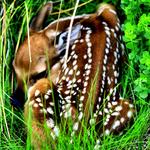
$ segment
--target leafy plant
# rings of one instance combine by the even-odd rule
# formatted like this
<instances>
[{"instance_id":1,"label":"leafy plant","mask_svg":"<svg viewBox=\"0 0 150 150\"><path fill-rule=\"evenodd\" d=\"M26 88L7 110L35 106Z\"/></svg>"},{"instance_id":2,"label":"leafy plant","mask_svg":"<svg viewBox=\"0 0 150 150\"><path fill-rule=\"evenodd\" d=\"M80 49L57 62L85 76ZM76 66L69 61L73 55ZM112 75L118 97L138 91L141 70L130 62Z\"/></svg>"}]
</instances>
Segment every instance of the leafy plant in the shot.
<instances>
[{"instance_id":1,"label":"leafy plant","mask_svg":"<svg viewBox=\"0 0 150 150\"><path fill-rule=\"evenodd\" d=\"M132 69L135 68L133 78L134 80L133 85L133 89L135 93L135 96L140 99L138 102L143 101L143 100L148 103L148 99L150 92L150 82L149 78L150 72L150 57L149 53L150 49L150 15L148 7L150 4L150 2L145 0L131 1L127 1L123 0L122 3L122 7L124 10L126 15L126 19L124 25L123 24L124 34L124 40L126 44L126 48L128 49L129 53L129 65Z\"/></svg>"}]
</instances>

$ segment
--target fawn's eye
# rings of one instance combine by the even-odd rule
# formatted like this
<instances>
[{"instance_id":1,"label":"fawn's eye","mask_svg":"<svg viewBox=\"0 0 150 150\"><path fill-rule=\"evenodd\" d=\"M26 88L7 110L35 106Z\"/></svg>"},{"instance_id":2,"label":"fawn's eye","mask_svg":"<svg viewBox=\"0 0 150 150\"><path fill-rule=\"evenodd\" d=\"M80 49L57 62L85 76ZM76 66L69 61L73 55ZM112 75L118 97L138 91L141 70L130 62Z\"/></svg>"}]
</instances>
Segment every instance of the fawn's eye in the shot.
<instances>
[{"instance_id":1,"label":"fawn's eye","mask_svg":"<svg viewBox=\"0 0 150 150\"><path fill-rule=\"evenodd\" d=\"M32 86L37 80L47 77L47 70L44 71L40 73L31 75L29 82Z\"/></svg>"}]
</instances>

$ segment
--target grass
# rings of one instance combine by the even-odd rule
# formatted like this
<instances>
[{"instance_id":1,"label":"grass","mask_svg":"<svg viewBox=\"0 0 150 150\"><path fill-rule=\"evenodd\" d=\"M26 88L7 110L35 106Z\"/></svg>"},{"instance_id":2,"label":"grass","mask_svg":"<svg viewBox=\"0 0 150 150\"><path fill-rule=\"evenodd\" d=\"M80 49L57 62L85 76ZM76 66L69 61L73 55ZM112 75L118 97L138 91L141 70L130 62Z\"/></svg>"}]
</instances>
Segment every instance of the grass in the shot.
<instances>
[{"instance_id":1,"label":"grass","mask_svg":"<svg viewBox=\"0 0 150 150\"><path fill-rule=\"evenodd\" d=\"M36 2L33 0L27 0L24 2L23 0L15 1L7 1L3 1L0 7L3 8L4 13L1 12L0 22L0 88L0 149L19 150L24 149L31 149L30 137L27 137L26 132L26 126L23 117L23 112L15 109L11 107L9 100L12 92L16 84L16 82L12 67L12 61L15 53L19 45L23 40L26 34L27 29L29 25L29 21L36 13L40 5L43 4L43 0ZM129 61L125 66L125 68L123 71L122 82L123 88L122 92L122 96L127 98L131 98L135 104L137 109L137 112L134 118L132 125L126 128L123 134L115 136L110 135L110 136L100 138L100 150L123 149L128 150L133 149L137 149L141 150L150 149L150 139L146 148L143 147L143 139L146 132L150 125L150 106L148 99L142 99L135 93L133 84L135 80L138 75L138 71L134 68L135 64ZM62 131L58 139L58 143L56 146L57 149L72 149L77 150L84 149L88 149L90 150L94 148L97 136L95 132L93 127L90 131L90 137L88 131L85 127L85 131L83 135L81 134L73 137L73 144L69 143L70 139L70 135ZM94 12L99 2L98 0L94 1L90 0L83 0L80 2L84 5L78 5L80 6L77 11L77 14L90 13ZM61 16L67 16L72 14L72 9L75 5L75 1L71 0L67 4L62 3L62 9L65 10ZM49 21L55 20L58 13L53 13L45 25L47 25ZM57 12L60 10L59 6L54 8L54 11ZM116 5L118 4L118 1L111 1ZM123 15L121 8L117 10ZM46 149L51 149L47 144ZM133 51L137 51L134 48ZM127 50L127 55L129 53ZM110 2L109 0L105 1Z\"/></svg>"}]
</instances>

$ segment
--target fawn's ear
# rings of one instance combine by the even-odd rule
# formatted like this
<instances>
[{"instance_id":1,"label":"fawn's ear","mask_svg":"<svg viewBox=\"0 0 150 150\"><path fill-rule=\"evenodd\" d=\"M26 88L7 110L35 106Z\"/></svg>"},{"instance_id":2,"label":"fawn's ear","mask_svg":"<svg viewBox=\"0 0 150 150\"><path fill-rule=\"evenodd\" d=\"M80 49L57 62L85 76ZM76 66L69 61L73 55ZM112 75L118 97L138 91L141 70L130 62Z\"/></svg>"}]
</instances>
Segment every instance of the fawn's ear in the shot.
<instances>
[{"instance_id":1,"label":"fawn's ear","mask_svg":"<svg viewBox=\"0 0 150 150\"><path fill-rule=\"evenodd\" d=\"M63 32L60 33L56 38L56 48L57 48L59 53L60 53L66 49L66 45L68 41L67 42L69 32L69 28ZM75 25L74 25L71 30L69 45L72 45L73 44L75 40L79 39L81 36L81 24L79 23Z\"/></svg>"},{"instance_id":2,"label":"fawn's ear","mask_svg":"<svg viewBox=\"0 0 150 150\"><path fill-rule=\"evenodd\" d=\"M32 32L39 31L43 29L43 24L45 19L46 21L47 15L48 17L51 13L53 8L53 2L51 1L49 2L48 2L43 6L41 8L37 15L33 18L30 24L30 32L32 35Z\"/></svg>"}]
</instances>

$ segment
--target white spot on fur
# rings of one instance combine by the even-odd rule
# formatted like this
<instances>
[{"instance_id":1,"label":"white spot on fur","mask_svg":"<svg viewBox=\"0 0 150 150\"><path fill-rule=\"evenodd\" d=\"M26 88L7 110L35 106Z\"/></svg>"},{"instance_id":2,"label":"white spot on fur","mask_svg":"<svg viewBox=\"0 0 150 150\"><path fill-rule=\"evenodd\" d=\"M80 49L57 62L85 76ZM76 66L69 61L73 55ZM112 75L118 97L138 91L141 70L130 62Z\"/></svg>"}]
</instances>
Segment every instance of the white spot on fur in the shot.
<instances>
[{"instance_id":1,"label":"white spot on fur","mask_svg":"<svg viewBox=\"0 0 150 150\"><path fill-rule=\"evenodd\" d=\"M83 103L80 103L79 106L80 108L83 107Z\"/></svg>"},{"instance_id":2,"label":"white spot on fur","mask_svg":"<svg viewBox=\"0 0 150 150\"><path fill-rule=\"evenodd\" d=\"M70 92L70 90L68 90L64 92L67 96Z\"/></svg>"},{"instance_id":3,"label":"white spot on fur","mask_svg":"<svg viewBox=\"0 0 150 150\"><path fill-rule=\"evenodd\" d=\"M80 80L79 78L77 82L80 83L81 82L81 78Z\"/></svg>"},{"instance_id":4,"label":"white spot on fur","mask_svg":"<svg viewBox=\"0 0 150 150\"><path fill-rule=\"evenodd\" d=\"M86 73L87 77L90 73L90 70L87 70Z\"/></svg>"},{"instance_id":5,"label":"white spot on fur","mask_svg":"<svg viewBox=\"0 0 150 150\"><path fill-rule=\"evenodd\" d=\"M48 95L44 95L44 97L46 100L50 98L49 97Z\"/></svg>"},{"instance_id":6,"label":"white spot on fur","mask_svg":"<svg viewBox=\"0 0 150 150\"><path fill-rule=\"evenodd\" d=\"M106 108L104 108L104 111L105 113L109 113L109 110Z\"/></svg>"},{"instance_id":7,"label":"white spot on fur","mask_svg":"<svg viewBox=\"0 0 150 150\"><path fill-rule=\"evenodd\" d=\"M65 74L66 76L69 70L69 68L66 68L65 71L64 75Z\"/></svg>"},{"instance_id":8,"label":"white spot on fur","mask_svg":"<svg viewBox=\"0 0 150 150\"><path fill-rule=\"evenodd\" d=\"M88 75L85 79L87 82L89 80L89 76Z\"/></svg>"},{"instance_id":9,"label":"white spot on fur","mask_svg":"<svg viewBox=\"0 0 150 150\"><path fill-rule=\"evenodd\" d=\"M75 71L78 67L78 65L75 65L73 68Z\"/></svg>"},{"instance_id":10,"label":"white spot on fur","mask_svg":"<svg viewBox=\"0 0 150 150\"><path fill-rule=\"evenodd\" d=\"M110 53L109 52L109 49L107 47L105 50L106 54Z\"/></svg>"},{"instance_id":11,"label":"white spot on fur","mask_svg":"<svg viewBox=\"0 0 150 150\"><path fill-rule=\"evenodd\" d=\"M81 96L80 99L80 101L83 101L84 100L84 96Z\"/></svg>"},{"instance_id":12,"label":"white spot on fur","mask_svg":"<svg viewBox=\"0 0 150 150\"><path fill-rule=\"evenodd\" d=\"M127 115L129 119L130 118L131 118L133 114L133 112L132 111L128 111Z\"/></svg>"},{"instance_id":13,"label":"white spot on fur","mask_svg":"<svg viewBox=\"0 0 150 150\"><path fill-rule=\"evenodd\" d=\"M87 55L84 55L83 58L86 59L87 59Z\"/></svg>"},{"instance_id":14,"label":"white spot on fur","mask_svg":"<svg viewBox=\"0 0 150 150\"><path fill-rule=\"evenodd\" d=\"M110 40L107 36L106 41L109 45L110 44Z\"/></svg>"},{"instance_id":15,"label":"white spot on fur","mask_svg":"<svg viewBox=\"0 0 150 150\"><path fill-rule=\"evenodd\" d=\"M88 64L85 64L85 67L83 68L87 69L88 68Z\"/></svg>"},{"instance_id":16,"label":"white spot on fur","mask_svg":"<svg viewBox=\"0 0 150 150\"><path fill-rule=\"evenodd\" d=\"M112 27L111 31L114 33L115 33L115 31Z\"/></svg>"},{"instance_id":17,"label":"white spot on fur","mask_svg":"<svg viewBox=\"0 0 150 150\"><path fill-rule=\"evenodd\" d=\"M119 116L120 113L118 112L114 112L110 115L113 116Z\"/></svg>"},{"instance_id":18,"label":"white spot on fur","mask_svg":"<svg viewBox=\"0 0 150 150\"><path fill-rule=\"evenodd\" d=\"M75 44L79 42L79 40L75 40L74 42Z\"/></svg>"},{"instance_id":19,"label":"white spot on fur","mask_svg":"<svg viewBox=\"0 0 150 150\"><path fill-rule=\"evenodd\" d=\"M108 102L108 108L112 108L112 106L110 102Z\"/></svg>"},{"instance_id":20,"label":"white spot on fur","mask_svg":"<svg viewBox=\"0 0 150 150\"><path fill-rule=\"evenodd\" d=\"M87 42L87 46L90 47L92 46L91 42Z\"/></svg>"},{"instance_id":21,"label":"white spot on fur","mask_svg":"<svg viewBox=\"0 0 150 150\"><path fill-rule=\"evenodd\" d=\"M78 70L76 73L77 77L78 76L80 75L80 71Z\"/></svg>"},{"instance_id":22,"label":"white spot on fur","mask_svg":"<svg viewBox=\"0 0 150 150\"><path fill-rule=\"evenodd\" d=\"M69 96L65 97L65 100L70 100L71 98L70 94Z\"/></svg>"},{"instance_id":23,"label":"white spot on fur","mask_svg":"<svg viewBox=\"0 0 150 150\"><path fill-rule=\"evenodd\" d=\"M88 57L91 58L92 57L92 53L88 53Z\"/></svg>"},{"instance_id":24,"label":"white spot on fur","mask_svg":"<svg viewBox=\"0 0 150 150\"><path fill-rule=\"evenodd\" d=\"M99 104L101 101L101 97L98 98Z\"/></svg>"},{"instance_id":25,"label":"white spot on fur","mask_svg":"<svg viewBox=\"0 0 150 150\"><path fill-rule=\"evenodd\" d=\"M115 30L118 31L119 31L119 27L117 26L115 26Z\"/></svg>"},{"instance_id":26,"label":"white spot on fur","mask_svg":"<svg viewBox=\"0 0 150 150\"><path fill-rule=\"evenodd\" d=\"M84 113L80 112L78 117L79 121L83 118L83 114Z\"/></svg>"},{"instance_id":27,"label":"white spot on fur","mask_svg":"<svg viewBox=\"0 0 150 150\"><path fill-rule=\"evenodd\" d=\"M106 47L109 48L110 46L110 44L106 43Z\"/></svg>"},{"instance_id":28,"label":"white spot on fur","mask_svg":"<svg viewBox=\"0 0 150 150\"><path fill-rule=\"evenodd\" d=\"M111 81L109 77L107 77L108 84L110 85L111 83Z\"/></svg>"},{"instance_id":29,"label":"white spot on fur","mask_svg":"<svg viewBox=\"0 0 150 150\"><path fill-rule=\"evenodd\" d=\"M94 114L94 118L97 118L98 114L97 116L97 112L95 113Z\"/></svg>"},{"instance_id":30,"label":"white spot on fur","mask_svg":"<svg viewBox=\"0 0 150 150\"><path fill-rule=\"evenodd\" d=\"M112 10L114 9L110 9L108 10L116 16L117 15L116 11Z\"/></svg>"},{"instance_id":31,"label":"white spot on fur","mask_svg":"<svg viewBox=\"0 0 150 150\"><path fill-rule=\"evenodd\" d=\"M110 130L106 129L105 131L105 135L109 135L110 134Z\"/></svg>"},{"instance_id":32,"label":"white spot on fur","mask_svg":"<svg viewBox=\"0 0 150 150\"><path fill-rule=\"evenodd\" d=\"M117 106L115 109L115 111L119 111L118 112L122 110L122 106Z\"/></svg>"},{"instance_id":33,"label":"white spot on fur","mask_svg":"<svg viewBox=\"0 0 150 150\"><path fill-rule=\"evenodd\" d=\"M73 66L76 65L77 61L78 60L74 60L73 62Z\"/></svg>"},{"instance_id":34,"label":"white spot on fur","mask_svg":"<svg viewBox=\"0 0 150 150\"><path fill-rule=\"evenodd\" d=\"M71 48L73 51L75 49L76 45L74 44Z\"/></svg>"},{"instance_id":35,"label":"white spot on fur","mask_svg":"<svg viewBox=\"0 0 150 150\"><path fill-rule=\"evenodd\" d=\"M73 130L76 131L78 130L79 124L80 123L76 122L73 127Z\"/></svg>"},{"instance_id":36,"label":"white spot on fur","mask_svg":"<svg viewBox=\"0 0 150 150\"><path fill-rule=\"evenodd\" d=\"M38 91L37 89L35 92L35 97L37 97L40 93L39 89Z\"/></svg>"},{"instance_id":37,"label":"white spot on fur","mask_svg":"<svg viewBox=\"0 0 150 150\"><path fill-rule=\"evenodd\" d=\"M54 122L53 119L49 118L46 122L48 127L51 128L55 127L54 126Z\"/></svg>"},{"instance_id":38,"label":"white spot on fur","mask_svg":"<svg viewBox=\"0 0 150 150\"><path fill-rule=\"evenodd\" d=\"M35 103L34 102L33 107L37 108L39 106L37 105L39 104Z\"/></svg>"},{"instance_id":39,"label":"white spot on fur","mask_svg":"<svg viewBox=\"0 0 150 150\"><path fill-rule=\"evenodd\" d=\"M58 137L59 136L59 132L60 132L58 127L56 125L53 130L54 130L55 135Z\"/></svg>"},{"instance_id":40,"label":"white spot on fur","mask_svg":"<svg viewBox=\"0 0 150 150\"><path fill-rule=\"evenodd\" d=\"M91 49L90 46L87 50L87 53L91 53Z\"/></svg>"},{"instance_id":41,"label":"white spot on fur","mask_svg":"<svg viewBox=\"0 0 150 150\"><path fill-rule=\"evenodd\" d=\"M72 117L71 116L71 108L66 112L64 114L64 118Z\"/></svg>"},{"instance_id":42,"label":"white spot on fur","mask_svg":"<svg viewBox=\"0 0 150 150\"><path fill-rule=\"evenodd\" d=\"M120 121L118 120L116 120L113 125L112 128L112 129L116 129L120 124Z\"/></svg>"},{"instance_id":43,"label":"white spot on fur","mask_svg":"<svg viewBox=\"0 0 150 150\"><path fill-rule=\"evenodd\" d=\"M88 82L84 82L84 86L85 88L88 84Z\"/></svg>"},{"instance_id":44,"label":"white spot on fur","mask_svg":"<svg viewBox=\"0 0 150 150\"><path fill-rule=\"evenodd\" d=\"M105 34L106 33L109 38L110 36L110 32L107 30L105 30ZM108 29L109 29L109 28L108 27Z\"/></svg>"},{"instance_id":45,"label":"white spot on fur","mask_svg":"<svg viewBox=\"0 0 150 150\"><path fill-rule=\"evenodd\" d=\"M111 105L115 106L119 103L116 101L115 101L111 103L113 104Z\"/></svg>"},{"instance_id":46,"label":"white spot on fur","mask_svg":"<svg viewBox=\"0 0 150 150\"><path fill-rule=\"evenodd\" d=\"M88 63L92 63L92 59L88 59Z\"/></svg>"},{"instance_id":47,"label":"white spot on fur","mask_svg":"<svg viewBox=\"0 0 150 150\"><path fill-rule=\"evenodd\" d=\"M126 119L122 117L120 120L120 121L122 124L125 120Z\"/></svg>"},{"instance_id":48,"label":"white spot on fur","mask_svg":"<svg viewBox=\"0 0 150 150\"><path fill-rule=\"evenodd\" d=\"M53 102L49 102L50 105L53 106L54 106L54 103Z\"/></svg>"},{"instance_id":49,"label":"white spot on fur","mask_svg":"<svg viewBox=\"0 0 150 150\"><path fill-rule=\"evenodd\" d=\"M43 107L43 104L41 103L39 103L39 106Z\"/></svg>"},{"instance_id":50,"label":"white spot on fur","mask_svg":"<svg viewBox=\"0 0 150 150\"><path fill-rule=\"evenodd\" d=\"M72 51L70 55L71 55L71 56L75 54L75 51Z\"/></svg>"},{"instance_id":51,"label":"white spot on fur","mask_svg":"<svg viewBox=\"0 0 150 150\"><path fill-rule=\"evenodd\" d=\"M81 38L80 43L83 43L85 41L82 39Z\"/></svg>"},{"instance_id":52,"label":"white spot on fur","mask_svg":"<svg viewBox=\"0 0 150 150\"><path fill-rule=\"evenodd\" d=\"M52 115L54 114L54 113L51 107L48 107L47 110L48 113Z\"/></svg>"},{"instance_id":53,"label":"white spot on fur","mask_svg":"<svg viewBox=\"0 0 150 150\"><path fill-rule=\"evenodd\" d=\"M99 111L99 115L102 115L102 111Z\"/></svg>"},{"instance_id":54,"label":"white spot on fur","mask_svg":"<svg viewBox=\"0 0 150 150\"><path fill-rule=\"evenodd\" d=\"M83 88L83 89L82 93L85 94L86 92L86 88Z\"/></svg>"},{"instance_id":55,"label":"white spot on fur","mask_svg":"<svg viewBox=\"0 0 150 150\"><path fill-rule=\"evenodd\" d=\"M71 69L68 74L71 75L73 75L73 70Z\"/></svg>"},{"instance_id":56,"label":"white spot on fur","mask_svg":"<svg viewBox=\"0 0 150 150\"><path fill-rule=\"evenodd\" d=\"M129 107L132 108L135 106L133 104L129 104Z\"/></svg>"},{"instance_id":57,"label":"white spot on fur","mask_svg":"<svg viewBox=\"0 0 150 150\"><path fill-rule=\"evenodd\" d=\"M38 97L37 99L36 97L36 101L40 103L41 101L42 100Z\"/></svg>"},{"instance_id":58,"label":"white spot on fur","mask_svg":"<svg viewBox=\"0 0 150 150\"><path fill-rule=\"evenodd\" d=\"M115 84L119 83L118 82L117 78L115 78Z\"/></svg>"},{"instance_id":59,"label":"white spot on fur","mask_svg":"<svg viewBox=\"0 0 150 150\"><path fill-rule=\"evenodd\" d=\"M49 89L46 94L49 95L51 95L52 91Z\"/></svg>"}]
</instances>

